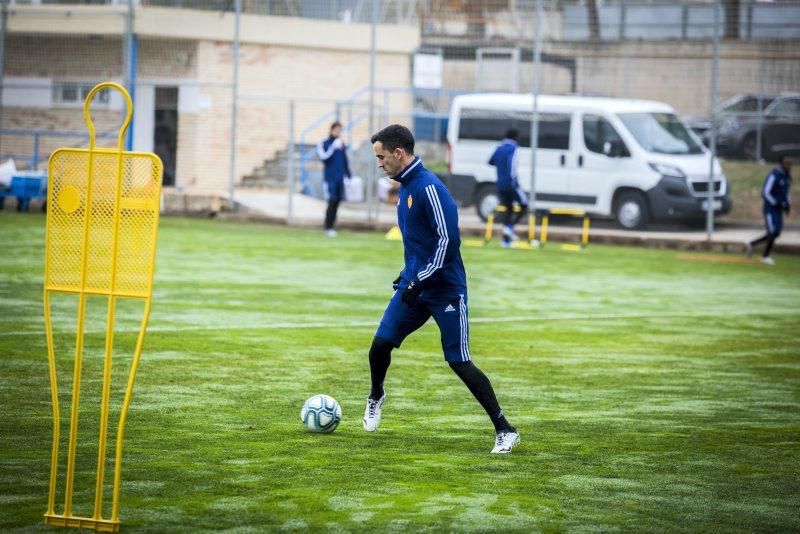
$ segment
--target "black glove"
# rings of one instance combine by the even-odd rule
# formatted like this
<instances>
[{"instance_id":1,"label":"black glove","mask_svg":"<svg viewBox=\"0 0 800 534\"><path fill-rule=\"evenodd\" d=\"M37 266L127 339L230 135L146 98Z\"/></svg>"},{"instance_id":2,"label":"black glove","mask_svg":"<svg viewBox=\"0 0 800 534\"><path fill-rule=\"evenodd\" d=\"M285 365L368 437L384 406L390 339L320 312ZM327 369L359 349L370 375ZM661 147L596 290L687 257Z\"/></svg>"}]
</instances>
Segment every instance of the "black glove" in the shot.
<instances>
[{"instance_id":1,"label":"black glove","mask_svg":"<svg viewBox=\"0 0 800 534\"><path fill-rule=\"evenodd\" d=\"M401 280L401 275L397 275L399 276L392 282L392 287L394 291L397 291L399 289Z\"/></svg>"},{"instance_id":2,"label":"black glove","mask_svg":"<svg viewBox=\"0 0 800 534\"><path fill-rule=\"evenodd\" d=\"M790 212L790 206L789 202L785 201L781 203L781 207L786 214L788 215Z\"/></svg>"},{"instance_id":3,"label":"black glove","mask_svg":"<svg viewBox=\"0 0 800 534\"><path fill-rule=\"evenodd\" d=\"M412 308L416 303L419 296L422 290L419 280L416 277L410 281L408 285L404 290L401 297L403 303Z\"/></svg>"}]
</instances>

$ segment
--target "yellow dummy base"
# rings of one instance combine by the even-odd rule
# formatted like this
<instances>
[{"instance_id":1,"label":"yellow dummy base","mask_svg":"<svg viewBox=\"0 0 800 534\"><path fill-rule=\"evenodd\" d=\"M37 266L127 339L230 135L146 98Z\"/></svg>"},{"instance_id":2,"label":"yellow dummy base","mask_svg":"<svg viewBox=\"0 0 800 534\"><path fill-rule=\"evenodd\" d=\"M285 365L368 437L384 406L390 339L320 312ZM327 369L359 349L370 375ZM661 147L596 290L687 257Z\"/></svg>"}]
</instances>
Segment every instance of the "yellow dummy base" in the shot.
<instances>
[{"instance_id":1,"label":"yellow dummy base","mask_svg":"<svg viewBox=\"0 0 800 534\"><path fill-rule=\"evenodd\" d=\"M118 521L77 517L68 517L57 515L53 515L45 514L45 525L50 526L54 526L78 528L92 529L98 532L119 532L120 528L120 522Z\"/></svg>"}]
</instances>

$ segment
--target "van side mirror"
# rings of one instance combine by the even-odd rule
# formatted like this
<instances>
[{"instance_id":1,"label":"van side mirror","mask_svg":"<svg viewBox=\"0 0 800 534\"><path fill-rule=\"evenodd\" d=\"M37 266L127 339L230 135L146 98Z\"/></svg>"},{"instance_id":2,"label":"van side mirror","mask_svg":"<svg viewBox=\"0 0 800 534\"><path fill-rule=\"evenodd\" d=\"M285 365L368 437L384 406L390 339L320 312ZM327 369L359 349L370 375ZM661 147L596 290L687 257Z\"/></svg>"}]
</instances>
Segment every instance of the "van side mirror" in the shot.
<instances>
[{"instance_id":1,"label":"van side mirror","mask_svg":"<svg viewBox=\"0 0 800 534\"><path fill-rule=\"evenodd\" d=\"M622 156L624 151L623 146L620 142L615 140L616 141L608 141L604 142L603 147L603 153L607 156L613 158L617 158Z\"/></svg>"}]
</instances>

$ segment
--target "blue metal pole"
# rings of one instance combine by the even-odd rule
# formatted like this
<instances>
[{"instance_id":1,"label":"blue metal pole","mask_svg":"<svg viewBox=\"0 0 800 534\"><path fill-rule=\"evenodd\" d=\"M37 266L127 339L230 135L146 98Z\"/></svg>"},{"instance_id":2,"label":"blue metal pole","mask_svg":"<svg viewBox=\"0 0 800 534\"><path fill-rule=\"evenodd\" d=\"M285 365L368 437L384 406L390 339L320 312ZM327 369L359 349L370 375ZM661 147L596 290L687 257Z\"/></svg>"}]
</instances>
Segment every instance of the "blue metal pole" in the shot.
<instances>
[{"instance_id":1,"label":"blue metal pole","mask_svg":"<svg viewBox=\"0 0 800 534\"><path fill-rule=\"evenodd\" d=\"M541 73L542 21L543 15L542 0L536 0L536 10L534 44L532 95L533 102L530 134L531 164L529 180L529 201L528 205L529 213L535 215L536 211L536 189L537 169L538 161L537 157L539 124L538 103L539 94L541 87Z\"/></svg>"},{"instance_id":2,"label":"blue metal pole","mask_svg":"<svg viewBox=\"0 0 800 534\"><path fill-rule=\"evenodd\" d=\"M130 84L128 90L132 101L135 101L137 77L138 65L138 39L136 35L131 34L129 39L130 53L130 67L129 76ZM135 126L136 122L134 113L132 117L127 134L126 145L126 150L130 151L133 150L133 143Z\"/></svg>"},{"instance_id":3,"label":"blue metal pole","mask_svg":"<svg viewBox=\"0 0 800 534\"><path fill-rule=\"evenodd\" d=\"M230 209L235 211L235 198L234 200L236 178L237 132L238 87L239 79L239 59L240 33L242 6L242 0L235 0L234 36L232 45L233 63L232 83L231 124L230 156L229 163L230 167L229 172L229 195Z\"/></svg>"},{"instance_id":4,"label":"blue metal pole","mask_svg":"<svg viewBox=\"0 0 800 534\"><path fill-rule=\"evenodd\" d=\"M376 33L378 10L379 4L377 0L373 0L371 3L371 23L370 46L369 83L368 136L372 136L375 132L375 115L374 111L375 101L376 57ZM368 222L373 222L373 209L375 182L377 177L376 166L373 158L370 157L367 185L367 216Z\"/></svg>"},{"instance_id":5,"label":"blue metal pole","mask_svg":"<svg viewBox=\"0 0 800 534\"><path fill-rule=\"evenodd\" d=\"M707 240L711 241L714 230L714 209L713 205L715 192L714 189L714 179L715 163L717 155L717 135L718 131L717 116L718 69L719 59L719 35L720 13L722 6L720 0L715 0L713 5L714 7L714 20L712 50L711 107L711 143L710 150L711 154L709 166L709 170L706 213L706 224Z\"/></svg>"},{"instance_id":6,"label":"blue metal pole","mask_svg":"<svg viewBox=\"0 0 800 534\"><path fill-rule=\"evenodd\" d=\"M34 140L33 153L30 168L31 166L31 170L36 170L38 166L39 153L40 141L40 134L35 132L34 136Z\"/></svg>"},{"instance_id":7,"label":"blue metal pole","mask_svg":"<svg viewBox=\"0 0 800 534\"><path fill-rule=\"evenodd\" d=\"M125 53L124 63L127 70L124 74L127 89L133 102L135 102L135 91L138 67L138 43L134 31L133 19L134 17L134 0L127 0L127 5L128 9L125 18ZM133 115L126 134L125 147L128 151L133 150L134 131L136 119L135 115Z\"/></svg>"}]
</instances>

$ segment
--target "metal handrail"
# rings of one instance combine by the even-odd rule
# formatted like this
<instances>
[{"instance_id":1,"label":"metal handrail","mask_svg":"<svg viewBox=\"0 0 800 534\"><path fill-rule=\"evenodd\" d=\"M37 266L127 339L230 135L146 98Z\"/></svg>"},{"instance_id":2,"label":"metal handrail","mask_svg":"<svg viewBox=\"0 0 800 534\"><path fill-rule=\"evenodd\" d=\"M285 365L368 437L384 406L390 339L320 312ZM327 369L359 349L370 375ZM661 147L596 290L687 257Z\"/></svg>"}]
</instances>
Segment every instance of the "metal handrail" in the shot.
<instances>
[{"instance_id":1,"label":"metal handrail","mask_svg":"<svg viewBox=\"0 0 800 534\"><path fill-rule=\"evenodd\" d=\"M354 103L359 96L368 90L368 87L362 87L354 92L351 96L343 100L334 100L335 107L332 111L327 112L314 121L300 132L300 142L302 143L305 138L305 136L318 126L328 117L336 114L338 107L344 104L349 104Z\"/></svg>"},{"instance_id":2,"label":"metal handrail","mask_svg":"<svg viewBox=\"0 0 800 534\"><path fill-rule=\"evenodd\" d=\"M33 151L30 156L19 154L4 153L0 154L3 158L7 157L27 159L29 169L37 169L40 159L48 159L50 154L44 154L45 158L40 158L39 149L41 137L54 137L59 138L78 137L87 140L71 145L70 148L76 147L88 142L89 136L88 132L82 131L50 130L6 129L0 129L0 135L17 136L29 136L33 137ZM95 136L98 138L115 137L117 132L108 131L99 133Z\"/></svg>"},{"instance_id":3,"label":"metal handrail","mask_svg":"<svg viewBox=\"0 0 800 534\"><path fill-rule=\"evenodd\" d=\"M358 99L369 92L369 87L365 86L357 90L345 100L335 101L334 108L320 116L300 132L298 147L306 145L306 137L321 124L332 117L336 116L340 108L359 104ZM396 93L442 97L443 96L450 97L471 92L466 90L444 89L425 89L402 87L376 87L375 92L383 94L385 107L389 93ZM313 159L316 154L316 144L308 150L300 153L299 169L301 190L304 194L308 194L310 190L308 182L309 174L306 164ZM369 111L366 113L359 115L343 124L343 133L350 131L369 116ZM420 114L426 117L447 117L447 112L440 113L425 111L418 111L411 114Z\"/></svg>"},{"instance_id":4,"label":"metal handrail","mask_svg":"<svg viewBox=\"0 0 800 534\"><path fill-rule=\"evenodd\" d=\"M368 91L369 87L362 87L354 92L350 97L340 101L336 101L334 109L327 112L322 115L301 131L298 146L304 146L307 135L330 117L338 114L339 109L342 105L353 104L359 96ZM302 191L305 195L309 191L308 184L308 172L305 166L307 162L311 160L316 151L316 143L314 147L305 152L300 155L300 182L302 185ZM353 121L348 122L350 123L343 125L343 131L349 131ZM294 157L293 153L290 157Z\"/></svg>"}]
</instances>

